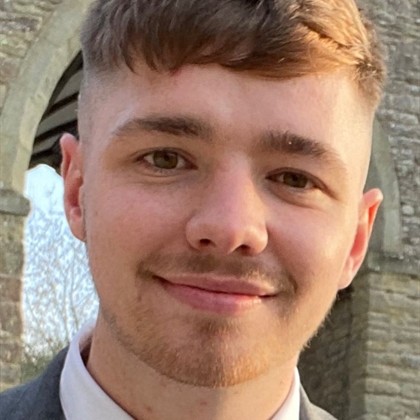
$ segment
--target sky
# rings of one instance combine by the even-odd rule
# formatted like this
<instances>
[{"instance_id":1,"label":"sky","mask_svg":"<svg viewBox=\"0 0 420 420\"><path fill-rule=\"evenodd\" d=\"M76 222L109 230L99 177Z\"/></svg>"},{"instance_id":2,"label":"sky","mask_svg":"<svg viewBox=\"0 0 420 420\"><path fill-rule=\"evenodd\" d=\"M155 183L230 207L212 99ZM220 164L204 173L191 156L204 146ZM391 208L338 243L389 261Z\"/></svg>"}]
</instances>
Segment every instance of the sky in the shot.
<instances>
[{"instance_id":1,"label":"sky","mask_svg":"<svg viewBox=\"0 0 420 420\"><path fill-rule=\"evenodd\" d=\"M28 171L27 170L25 185L25 196L30 199L32 208L34 210L40 209L47 213L50 211L63 212L63 185L62 178L52 168L47 165L42 164Z\"/></svg>"},{"instance_id":2,"label":"sky","mask_svg":"<svg viewBox=\"0 0 420 420\"><path fill-rule=\"evenodd\" d=\"M31 210L25 228L25 261L23 289L24 338L31 348L43 351L49 346L52 352L65 345L80 328L83 324L94 318L98 307L97 298L89 272L84 244L73 237L65 219L63 204L63 179L48 165L39 165L26 173L25 194L31 202Z\"/></svg>"}]
</instances>

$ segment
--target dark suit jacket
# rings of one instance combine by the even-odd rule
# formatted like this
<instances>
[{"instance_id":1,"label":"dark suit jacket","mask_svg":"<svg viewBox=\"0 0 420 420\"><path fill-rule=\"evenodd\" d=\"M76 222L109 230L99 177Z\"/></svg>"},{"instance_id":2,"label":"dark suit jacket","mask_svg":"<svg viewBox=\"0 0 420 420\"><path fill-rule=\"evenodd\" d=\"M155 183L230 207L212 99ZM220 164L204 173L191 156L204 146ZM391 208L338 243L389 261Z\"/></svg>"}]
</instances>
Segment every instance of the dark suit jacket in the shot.
<instances>
[{"instance_id":1,"label":"dark suit jacket","mask_svg":"<svg viewBox=\"0 0 420 420\"><path fill-rule=\"evenodd\" d=\"M59 395L59 387L60 377L64 362L67 353L67 349L63 349L54 359L43 374L34 380L28 383L0 394L0 420L64 420L64 416L61 405ZM300 420L334 420L334 417L310 403L310 402L303 389L301 395Z\"/></svg>"}]
</instances>

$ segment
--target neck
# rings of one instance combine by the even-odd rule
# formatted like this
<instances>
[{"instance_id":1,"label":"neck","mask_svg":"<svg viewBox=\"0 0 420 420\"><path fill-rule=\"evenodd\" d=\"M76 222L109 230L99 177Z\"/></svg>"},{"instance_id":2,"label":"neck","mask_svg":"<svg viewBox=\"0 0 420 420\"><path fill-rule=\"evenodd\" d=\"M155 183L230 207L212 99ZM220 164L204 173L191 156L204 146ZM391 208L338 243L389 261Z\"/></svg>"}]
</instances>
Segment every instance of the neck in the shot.
<instances>
[{"instance_id":1,"label":"neck","mask_svg":"<svg viewBox=\"0 0 420 420\"><path fill-rule=\"evenodd\" d=\"M160 374L123 348L106 326L106 323L99 319L94 330L87 366L88 371L105 392L122 408L134 418L152 420L172 418L213 420L248 419L270 419L283 403L287 397L293 383L294 371L297 359L295 358L285 365L271 369L267 373L245 383L230 387L213 389L188 385L177 382Z\"/></svg>"}]
</instances>

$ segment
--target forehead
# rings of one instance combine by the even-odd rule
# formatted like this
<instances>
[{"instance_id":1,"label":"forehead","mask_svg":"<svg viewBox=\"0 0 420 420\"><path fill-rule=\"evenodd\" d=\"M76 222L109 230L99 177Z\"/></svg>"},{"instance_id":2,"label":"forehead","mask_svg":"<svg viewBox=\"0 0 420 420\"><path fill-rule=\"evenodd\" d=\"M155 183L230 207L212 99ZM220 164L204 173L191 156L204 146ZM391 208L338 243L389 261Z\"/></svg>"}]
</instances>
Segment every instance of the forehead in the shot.
<instances>
[{"instance_id":1,"label":"forehead","mask_svg":"<svg viewBox=\"0 0 420 420\"><path fill-rule=\"evenodd\" d=\"M123 108L132 108L134 104L140 112L147 108L152 113L156 107L160 109L181 106L192 109L198 112L215 108L219 110L220 120L224 115L226 120L240 112L249 112L251 108L255 119L262 115L274 121L288 115L288 107L299 108L302 114L318 114L323 116L319 123L339 117L343 107L347 109L346 118L370 117L372 113L359 93L356 83L351 81L349 76L342 72L301 77L285 80L266 79L241 72L233 72L217 65L195 66L197 65L185 66L173 73L159 73L142 64L137 66L135 74L125 67L109 75L90 78L86 92L98 109L113 107L118 112Z\"/></svg>"},{"instance_id":2,"label":"forehead","mask_svg":"<svg viewBox=\"0 0 420 420\"><path fill-rule=\"evenodd\" d=\"M111 123L118 124L121 120L138 115L179 112L196 115L221 129L233 128L237 130L242 127L253 130L273 125L288 130L296 130L309 137L317 137L316 132L324 133L323 137L333 130L344 132L350 128L354 131L371 126L373 114L362 98L355 83L344 73L334 73L318 76L308 76L285 80L262 79L248 74L233 72L216 65L202 66L186 66L173 74L155 72L144 65L137 67L135 74L125 68L107 77L92 78L81 100L81 107L85 111L79 115L82 120L87 112L92 117L91 124L95 126L102 125L105 118L107 128Z\"/></svg>"}]
</instances>

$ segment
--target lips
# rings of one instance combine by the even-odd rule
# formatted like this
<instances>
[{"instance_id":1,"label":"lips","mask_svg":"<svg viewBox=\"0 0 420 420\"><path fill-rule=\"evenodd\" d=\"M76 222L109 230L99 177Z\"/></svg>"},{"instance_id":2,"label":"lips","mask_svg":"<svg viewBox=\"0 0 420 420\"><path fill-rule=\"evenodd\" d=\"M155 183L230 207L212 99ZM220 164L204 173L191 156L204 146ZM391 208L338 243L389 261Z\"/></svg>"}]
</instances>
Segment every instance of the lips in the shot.
<instances>
[{"instance_id":1,"label":"lips","mask_svg":"<svg viewBox=\"0 0 420 420\"><path fill-rule=\"evenodd\" d=\"M269 286L253 284L236 278L226 277L179 276L167 279L158 276L158 278L165 290L174 298L180 302L189 306L195 309L202 310L224 315L237 315L256 307L275 294L274 290Z\"/></svg>"}]
</instances>

